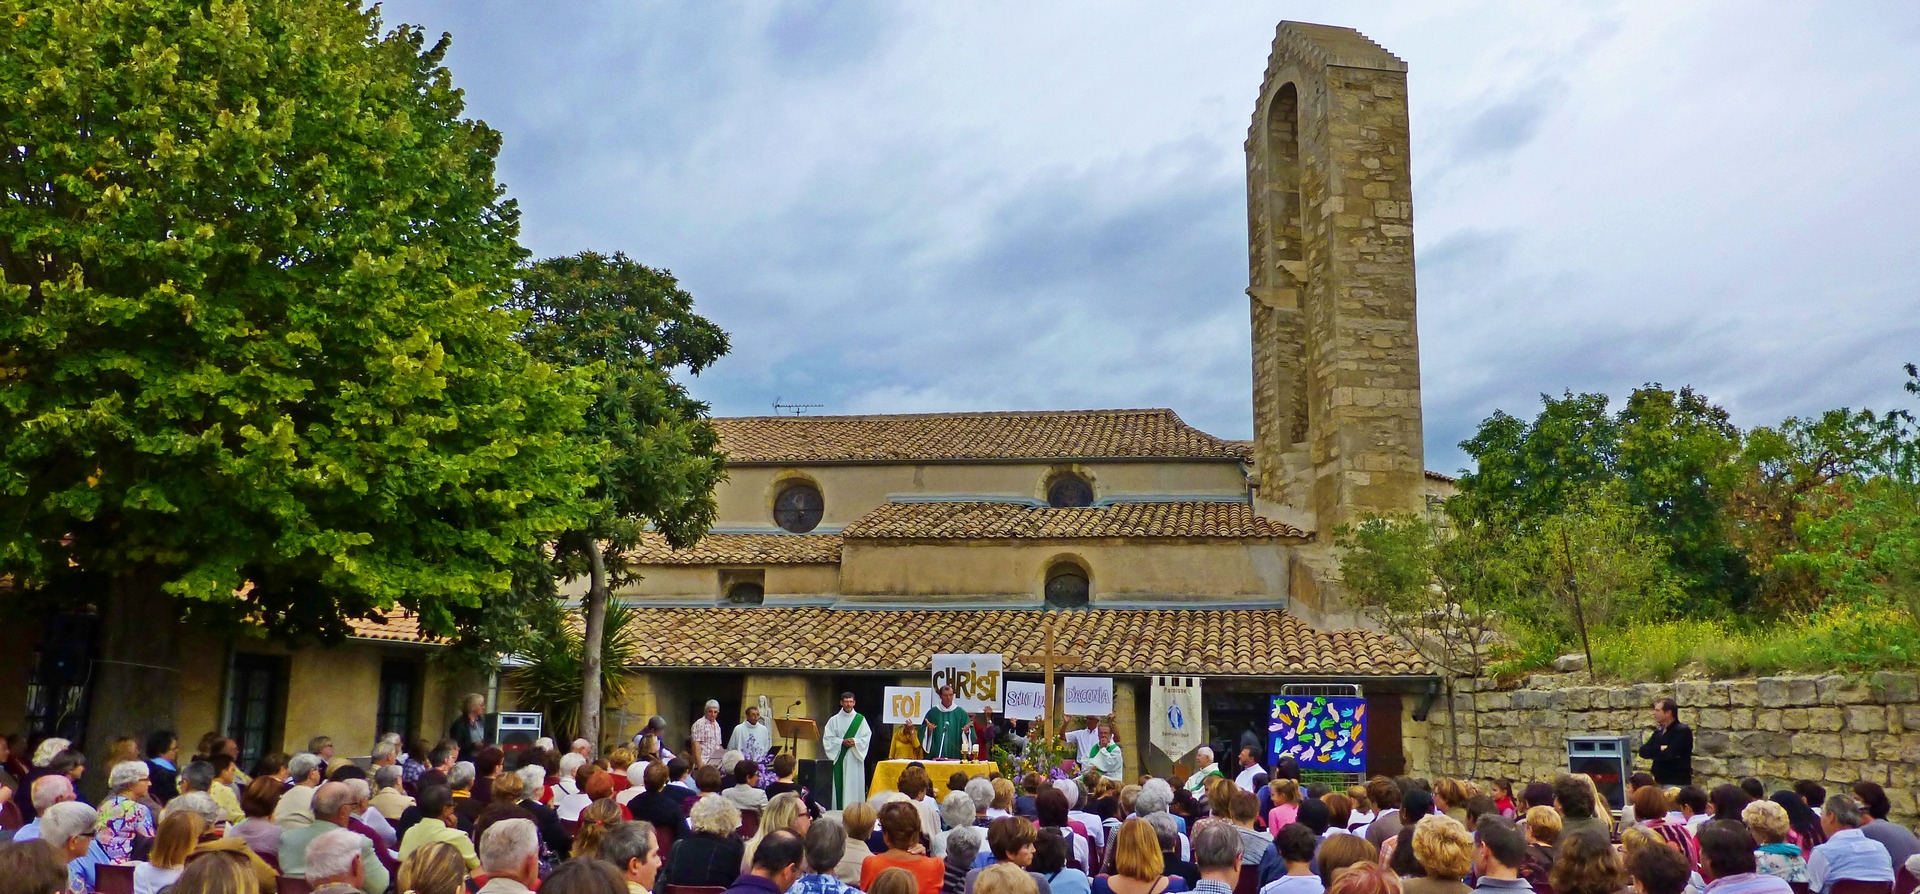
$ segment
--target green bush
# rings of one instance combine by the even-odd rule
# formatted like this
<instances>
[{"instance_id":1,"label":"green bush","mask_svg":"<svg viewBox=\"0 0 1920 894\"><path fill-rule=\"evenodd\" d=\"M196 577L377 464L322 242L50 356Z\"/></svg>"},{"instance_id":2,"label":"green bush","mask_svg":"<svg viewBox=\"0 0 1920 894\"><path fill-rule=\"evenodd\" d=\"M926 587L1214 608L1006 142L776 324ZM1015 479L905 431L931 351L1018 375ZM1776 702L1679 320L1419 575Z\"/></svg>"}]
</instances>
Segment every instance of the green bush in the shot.
<instances>
[{"instance_id":1,"label":"green bush","mask_svg":"<svg viewBox=\"0 0 1920 894\"><path fill-rule=\"evenodd\" d=\"M1716 678L1795 672L1896 668L1920 665L1920 629L1906 612L1887 606L1833 608L1797 624L1783 623L1746 627L1711 620L1671 620L1598 631L1593 634L1593 659L1598 673L1609 678L1663 682L1692 667ZM1546 665L1552 657L1526 647L1525 637L1521 638L1522 651L1535 668Z\"/></svg>"}]
</instances>

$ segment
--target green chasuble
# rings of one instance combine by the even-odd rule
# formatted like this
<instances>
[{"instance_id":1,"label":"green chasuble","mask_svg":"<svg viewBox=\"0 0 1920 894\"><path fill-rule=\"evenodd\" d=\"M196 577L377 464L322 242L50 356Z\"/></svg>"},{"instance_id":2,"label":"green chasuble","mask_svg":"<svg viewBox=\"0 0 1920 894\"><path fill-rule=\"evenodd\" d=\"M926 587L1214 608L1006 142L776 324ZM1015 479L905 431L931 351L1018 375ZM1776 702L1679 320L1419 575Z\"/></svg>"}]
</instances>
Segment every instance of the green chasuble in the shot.
<instances>
[{"instance_id":1,"label":"green chasuble","mask_svg":"<svg viewBox=\"0 0 1920 894\"><path fill-rule=\"evenodd\" d=\"M967 712L957 705L951 708L943 708L937 705L930 709L924 719L924 724L930 724L932 728L925 744L926 758L962 759L963 755L963 732L970 723L970 718Z\"/></svg>"}]
</instances>

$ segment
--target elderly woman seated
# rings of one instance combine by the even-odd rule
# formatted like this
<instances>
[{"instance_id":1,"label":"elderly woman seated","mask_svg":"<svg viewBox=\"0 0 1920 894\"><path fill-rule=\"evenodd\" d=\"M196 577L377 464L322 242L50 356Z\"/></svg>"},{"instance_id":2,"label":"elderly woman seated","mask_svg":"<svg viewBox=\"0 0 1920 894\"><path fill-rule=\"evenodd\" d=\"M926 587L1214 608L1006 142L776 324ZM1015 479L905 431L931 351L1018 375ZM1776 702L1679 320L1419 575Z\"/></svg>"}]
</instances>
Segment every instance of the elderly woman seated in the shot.
<instances>
[{"instance_id":1,"label":"elderly woman seated","mask_svg":"<svg viewBox=\"0 0 1920 894\"><path fill-rule=\"evenodd\" d=\"M149 767L144 761L124 761L114 765L110 771L109 786L113 793L101 804L96 821L96 838L110 863L121 864L130 863L136 840L153 838L156 831L155 816L142 801L148 794L151 784Z\"/></svg>"},{"instance_id":2,"label":"elderly woman seated","mask_svg":"<svg viewBox=\"0 0 1920 894\"><path fill-rule=\"evenodd\" d=\"M666 890L668 885L705 886L730 886L739 876L745 844L735 835L740 825L739 809L729 800L715 794L701 797L690 811L691 834L674 842L656 881L657 890Z\"/></svg>"}]
</instances>

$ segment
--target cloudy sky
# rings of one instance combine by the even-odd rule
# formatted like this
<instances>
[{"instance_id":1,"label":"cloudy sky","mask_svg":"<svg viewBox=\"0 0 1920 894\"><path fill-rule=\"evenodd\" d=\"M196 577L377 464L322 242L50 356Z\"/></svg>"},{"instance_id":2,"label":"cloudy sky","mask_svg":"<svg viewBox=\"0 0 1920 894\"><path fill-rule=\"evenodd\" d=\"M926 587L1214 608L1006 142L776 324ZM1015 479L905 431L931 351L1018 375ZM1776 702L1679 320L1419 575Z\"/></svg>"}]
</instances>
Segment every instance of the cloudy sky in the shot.
<instances>
[{"instance_id":1,"label":"cloudy sky","mask_svg":"<svg viewBox=\"0 0 1920 894\"><path fill-rule=\"evenodd\" d=\"M1243 142L1277 21L1291 19L1354 26L1409 62L1421 337L1429 466L1453 471L1465 463L1456 445L1494 408L1531 414L1542 392L1597 390L1617 395L1645 381L1702 388L1748 426L1838 405L1906 407L1900 365L1920 355L1920 5L1908 3L1208 3L525 2L521 0L388 0L386 18L454 33L450 64L474 114L505 132L500 176L524 209L525 241L537 255L616 249L677 274L705 312L733 334L734 352L693 386L721 415L768 413L776 398L836 413L1161 406L1222 437L1251 436Z\"/></svg>"}]
</instances>

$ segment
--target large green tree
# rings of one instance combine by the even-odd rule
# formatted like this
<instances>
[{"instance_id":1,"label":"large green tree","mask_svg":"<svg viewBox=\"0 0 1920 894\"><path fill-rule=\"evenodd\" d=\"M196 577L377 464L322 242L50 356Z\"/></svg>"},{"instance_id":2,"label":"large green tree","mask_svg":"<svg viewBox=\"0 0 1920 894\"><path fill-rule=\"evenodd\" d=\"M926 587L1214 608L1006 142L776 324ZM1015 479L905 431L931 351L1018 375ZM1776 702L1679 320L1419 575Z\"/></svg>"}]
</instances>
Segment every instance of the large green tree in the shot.
<instances>
[{"instance_id":1,"label":"large green tree","mask_svg":"<svg viewBox=\"0 0 1920 894\"><path fill-rule=\"evenodd\" d=\"M441 60L448 44L405 26L387 30L376 10L340 0L37 0L0 16L0 544L0 568L22 592L96 601L106 618L93 715L93 739L165 724L175 680L141 665L171 667L171 637L154 634L181 612L293 635L339 637L347 620L399 605L417 610L427 631L447 634L508 584L510 562L529 547L584 524L585 491L599 457L572 438L587 401L581 376L535 360L514 340L518 319L500 307L518 274L517 212L493 177L499 134L462 116L463 102Z\"/></svg>"},{"instance_id":2,"label":"large green tree","mask_svg":"<svg viewBox=\"0 0 1920 894\"><path fill-rule=\"evenodd\" d=\"M1634 391L1619 411L1611 413L1606 395L1569 393L1560 398L1543 396L1543 409L1531 423L1499 411L1481 424L1474 437L1460 445L1476 460L1476 470L1460 477L1460 493L1450 504L1450 513L1525 533L1603 489L1645 523L1649 532L1664 541L1664 551L1684 594L1680 610L1709 612L1748 603L1755 587L1743 551L1736 546L1724 516L1731 487L1740 477L1742 434L1725 412L1688 387L1674 391L1650 384Z\"/></svg>"},{"instance_id":3,"label":"large green tree","mask_svg":"<svg viewBox=\"0 0 1920 894\"><path fill-rule=\"evenodd\" d=\"M650 529L678 548L690 545L707 531L715 515L714 489L724 475L717 434L704 403L694 399L675 377L679 371L695 376L726 353L729 340L719 327L693 312L693 299L668 272L641 265L622 254L585 253L539 261L523 273L509 305L526 315L520 339L536 357L556 366L580 371L589 380L592 399L578 440L593 452L596 483L590 491L589 519L558 537L554 557L561 578L587 578L583 632L576 644L568 633L555 640L553 654L577 654L579 736L599 743L603 693L611 678L625 669L602 667L609 590L627 572L621 557Z\"/></svg>"}]
</instances>

